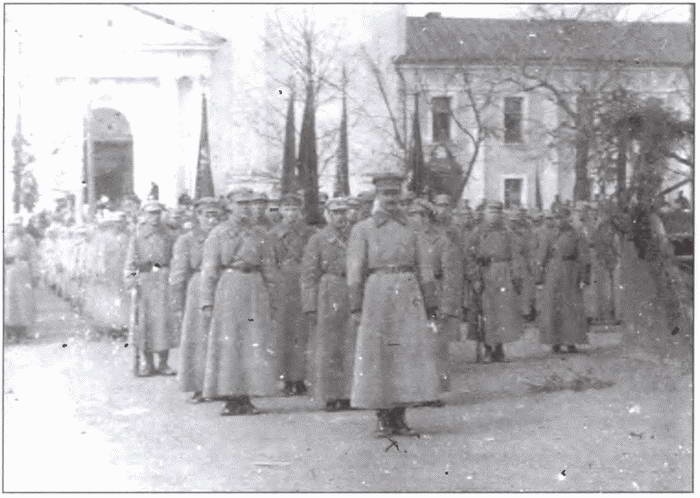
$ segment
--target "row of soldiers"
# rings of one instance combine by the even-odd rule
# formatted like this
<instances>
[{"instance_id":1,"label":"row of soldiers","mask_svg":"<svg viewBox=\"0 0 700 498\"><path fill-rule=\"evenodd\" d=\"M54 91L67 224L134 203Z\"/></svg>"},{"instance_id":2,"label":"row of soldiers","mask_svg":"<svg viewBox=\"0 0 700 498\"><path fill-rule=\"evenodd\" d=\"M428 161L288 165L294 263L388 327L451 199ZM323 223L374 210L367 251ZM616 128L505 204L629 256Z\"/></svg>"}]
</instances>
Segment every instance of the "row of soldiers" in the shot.
<instances>
[{"instance_id":1,"label":"row of soldiers","mask_svg":"<svg viewBox=\"0 0 700 498\"><path fill-rule=\"evenodd\" d=\"M136 340L143 357L139 375L175 375L168 363L168 350L180 346L179 382L183 391L194 393L191 401L225 400L224 415L257 413L250 397L276 395L281 387L287 395L310 393L330 410L358 407L378 409L378 433L412 433L405 421L406 406L435 403L438 392L449 389L448 344L458 336L461 321L467 322L468 337L484 343L487 361L505 361L504 345L519 338L525 320L534 318L536 306L540 315L541 339L557 352L586 342L586 314L581 284L591 280L590 253L602 269L618 256L609 246L615 232L606 222L582 215L573 226L567 208L531 220L522 210L506 220L500 203L489 203L476 211L452 210L449 196L436 196L433 203L401 194L399 177L375 177L376 195L363 194L357 199L332 199L324 204L328 225L318 230L303 223L301 198L285 195L277 210L260 194L245 190L230 192L225 206L213 198L196 202L196 219L177 227L164 222L160 203L146 202L137 225L119 213L106 214L93 234L83 229L48 232L42 252L48 283L81 306L87 315L104 317L107 328L127 324L129 311L120 272L126 267L126 286L139 290ZM614 276L605 282L605 272L593 270L593 280L610 289ZM547 284L536 293L537 282Z\"/></svg>"}]
</instances>

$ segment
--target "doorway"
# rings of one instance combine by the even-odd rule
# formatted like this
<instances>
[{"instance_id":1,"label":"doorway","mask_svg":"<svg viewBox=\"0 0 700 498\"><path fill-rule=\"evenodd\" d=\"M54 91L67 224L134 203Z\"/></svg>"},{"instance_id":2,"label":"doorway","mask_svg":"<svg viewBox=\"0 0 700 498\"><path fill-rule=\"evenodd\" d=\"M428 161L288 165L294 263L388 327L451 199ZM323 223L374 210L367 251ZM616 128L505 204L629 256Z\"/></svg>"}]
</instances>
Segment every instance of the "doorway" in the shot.
<instances>
[{"instance_id":1,"label":"doorway","mask_svg":"<svg viewBox=\"0 0 700 498\"><path fill-rule=\"evenodd\" d=\"M522 201L523 193L523 178L504 178L504 205L505 209L516 209L522 207L523 203Z\"/></svg>"},{"instance_id":2,"label":"doorway","mask_svg":"<svg viewBox=\"0 0 700 498\"><path fill-rule=\"evenodd\" d=\"M133 193L134 188L133 167L133 141L129 123L125 116L117 110L108 108L99 108L93 110L90 117L89 130L90 147L86 147L86 160L88 149L92 154L91 161L87 161L86 168L91 162L92 175L88 174L88 178L92 177L93 199L98 200L103 196L108 197L111 201L118 202L125 196Z\"/></svg>"}]
</instances>

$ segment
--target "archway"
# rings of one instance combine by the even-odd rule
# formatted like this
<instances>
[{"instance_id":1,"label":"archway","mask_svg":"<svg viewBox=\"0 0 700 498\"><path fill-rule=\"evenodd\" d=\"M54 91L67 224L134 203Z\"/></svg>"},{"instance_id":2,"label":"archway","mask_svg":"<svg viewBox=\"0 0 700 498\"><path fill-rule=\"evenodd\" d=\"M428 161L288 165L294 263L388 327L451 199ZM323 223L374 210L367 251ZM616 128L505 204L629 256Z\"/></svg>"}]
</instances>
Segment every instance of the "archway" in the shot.
<instances>
[{"instance_id":1,"label":"archway","mask_svg":"<svg viewBox=\"0 0 700 498\"><path fill-rule=\"evenodd\" d=\"M88 125L89 129L87 136L89 141L86 145L86 164L88 184L87 201L91 203L103 196L107 196L111 201L118 201L124 196L133 193L134 186L133 169L133 141L129 124L124 115L115 109L105 108L97 108L92 111ZM92 196L88 190L93 189Z\"/></svg>"}]
</instances>

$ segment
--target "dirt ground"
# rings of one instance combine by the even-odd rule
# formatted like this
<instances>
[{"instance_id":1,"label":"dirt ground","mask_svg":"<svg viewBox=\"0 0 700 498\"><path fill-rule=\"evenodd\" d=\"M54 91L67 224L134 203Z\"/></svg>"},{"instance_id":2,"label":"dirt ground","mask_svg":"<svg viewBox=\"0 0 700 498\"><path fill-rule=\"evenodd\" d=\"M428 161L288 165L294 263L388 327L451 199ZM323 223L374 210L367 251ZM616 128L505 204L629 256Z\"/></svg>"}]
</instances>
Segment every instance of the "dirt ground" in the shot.
<instances>
[{"instance_id":1,"label":"dirt ground","mask_svg":"<svg viewBox=\"0 0 700 498\"><path fill-rule=\"evenodd\" d=\"M620 344L604 343L578 355L527 354L506 364L476 365L462 345L453 348L452 369L456 376L445 408L409 409L409 423L423 434L420 438L374 439L370 434L376 419L371 411L354 411L331 414L318 410L308 398L277 398L258 401L267 413L253 417L219 417L220 403L188 405L174 378L133 379L130 370L131 353L119 340L85 340L87 325L56 298L43 291L40 318L32 342L4 347L4 491L690 491L692 487L692 379L685 359L665 353L663 324L643 272L629 267L626 279L626 323Z\"/></svg>"}]
</instances>

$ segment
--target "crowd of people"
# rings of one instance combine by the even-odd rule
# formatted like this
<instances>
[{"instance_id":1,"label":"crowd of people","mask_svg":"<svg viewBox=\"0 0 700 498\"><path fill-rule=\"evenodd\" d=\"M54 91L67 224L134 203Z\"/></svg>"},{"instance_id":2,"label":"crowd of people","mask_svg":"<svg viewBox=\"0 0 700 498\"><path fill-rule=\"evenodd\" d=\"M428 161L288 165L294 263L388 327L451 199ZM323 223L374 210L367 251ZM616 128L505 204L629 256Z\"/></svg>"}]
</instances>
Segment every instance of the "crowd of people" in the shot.
<instances>
[{"instance_id":1,"label":"crowd of people","mask_svg":"<svg viewBox=\"0 0 700 498\"><path fill-rule=\"evenodd\" d=\"M434 195L431 200L402 192L402 177L389 174L374 177L374 191L347 198L320 196L326 224L313 227L304 222L303 198L293 193L274 199L248 189L233 189L223 200L206 197L169 211L155 198L141 204L133 197L127 210L99 208L95 223L78 226L57 218L46 229L37 246L18 218L9 223L5 246L5 330L10 340L22 339L33 318L32 290L41 282L69 302L99 328L119 336L132 324L134 344L139 353L137 376L177 375L181 391L191 393L190 402L223 401L222 416L260 413L253 401L257 397L309 395L328 411L356 408L377 410L377 436L415 435L405 419L408 406L440 406L440 393L450 390L449 342L466 339L477 340L481 362L506 362L506 344L519 340L528 321L538 325L540 341L557 354L574 353L586 343L590 323L616 321L615 298L620 252L618 233L602 208L587 202L574 207L557 201L550 211L506 210L500 202L484 202L473 210L466 204L456 206L449 195ZM180 359L177 373L170 366L169 351L179 347Z\"/></svg>"}]
</instances>

